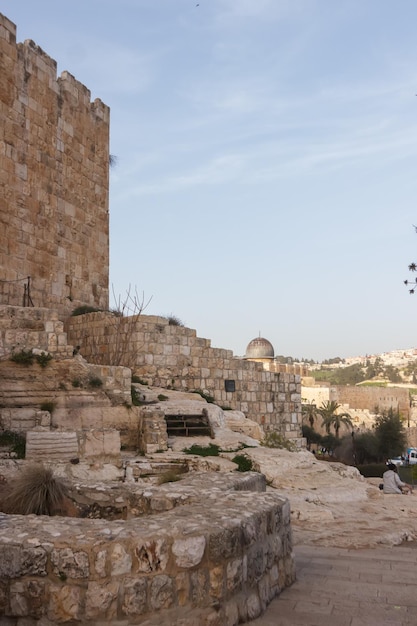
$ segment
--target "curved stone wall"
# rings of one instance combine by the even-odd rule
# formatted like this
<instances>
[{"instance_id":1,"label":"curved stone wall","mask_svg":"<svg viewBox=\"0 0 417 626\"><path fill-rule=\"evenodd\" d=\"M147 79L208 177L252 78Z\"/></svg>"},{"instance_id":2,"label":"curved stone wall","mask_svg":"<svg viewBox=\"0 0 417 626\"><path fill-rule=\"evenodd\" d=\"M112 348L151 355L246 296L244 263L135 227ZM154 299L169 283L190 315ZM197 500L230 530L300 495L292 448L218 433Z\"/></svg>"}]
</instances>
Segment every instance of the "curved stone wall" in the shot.
<instances>
[{"instance_id":1,"label":"curved stone wall","mask_svg":"<svg viewBox=\"0 0 417 626\"><path fill-rule=\"evenodd\" d=\"M101 626L105 624L132 625L231 626L256 618L273 598L295 578L291 539L289 502L274 492L236 491L243 488L260 489L253 475L207 475L207 489L203 488L204 477L198 475L193 489L190 475L182 487L180 483L166 485L160 492L155 488L142 491L152 504L152 515L111 522L99 519L0 515L0 615L7 616L9 625L26 624L48 626L63 624ZM175 507L168 511L167 499Z\"/></svg>"}]
</instances>

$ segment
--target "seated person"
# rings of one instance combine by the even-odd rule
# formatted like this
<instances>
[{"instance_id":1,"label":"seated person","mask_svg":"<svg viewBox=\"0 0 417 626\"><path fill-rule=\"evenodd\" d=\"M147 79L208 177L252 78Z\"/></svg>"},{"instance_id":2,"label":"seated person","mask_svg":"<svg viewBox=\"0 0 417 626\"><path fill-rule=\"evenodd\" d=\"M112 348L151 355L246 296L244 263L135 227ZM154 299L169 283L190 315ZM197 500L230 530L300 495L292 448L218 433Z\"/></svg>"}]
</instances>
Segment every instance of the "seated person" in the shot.
<instances>
[{"instance_id":1,"label":"seated person","mask_svg":"<svg viewBox=\"0 0 417 626\"><path fill-rule=\"evenodd\" d=\"M399 477L397 468L395 464L390 463L387 465L388 469L383 473L383 492L387 494L407 494L412 493L413 487L401 481L400 477Z\"/></svg>"}]
</instances>

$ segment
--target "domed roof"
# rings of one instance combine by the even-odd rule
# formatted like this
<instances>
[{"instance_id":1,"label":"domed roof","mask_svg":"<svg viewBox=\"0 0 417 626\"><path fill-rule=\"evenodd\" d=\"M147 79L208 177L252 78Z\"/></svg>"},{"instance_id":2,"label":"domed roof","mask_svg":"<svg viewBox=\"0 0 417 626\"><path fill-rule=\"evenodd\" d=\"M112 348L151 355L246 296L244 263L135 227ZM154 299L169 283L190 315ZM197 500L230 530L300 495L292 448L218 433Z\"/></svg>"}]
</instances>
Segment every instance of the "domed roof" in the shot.
<instances>
[{"instance_id":1,"label":"domed roof","mask_svg":"<svg viewBox=\"0 0 417 626\"><path fill-rule=\"evenodd\" d=\"M263 359L261 358L270 359L274 359L274 349L271 343L266 339L261 337L257 337L250 342L247 347L246 350L245 358L250 359Z\"/></svg>"}]
</instances>

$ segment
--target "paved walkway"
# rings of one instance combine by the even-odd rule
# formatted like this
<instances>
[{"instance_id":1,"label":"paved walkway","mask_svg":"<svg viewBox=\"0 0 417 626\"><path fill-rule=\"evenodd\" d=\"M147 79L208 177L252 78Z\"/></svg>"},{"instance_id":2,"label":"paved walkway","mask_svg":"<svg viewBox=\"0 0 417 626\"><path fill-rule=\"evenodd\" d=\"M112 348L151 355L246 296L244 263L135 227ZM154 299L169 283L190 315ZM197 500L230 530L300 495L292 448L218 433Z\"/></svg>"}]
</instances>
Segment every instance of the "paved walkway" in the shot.
<instances>
[{"instance_id":1,"label":"paved walkway","mask_svg":"<svg viewBox=\"0 0 417 626\"><path fill-rule=\"evenodd\" d=\"M301 546L295 546L297 581L272 602L265 613L259 618L250 622L250 626L417 626L417 550L413 547L400 547L357 550Z\"/></svg>"}]
</instances>

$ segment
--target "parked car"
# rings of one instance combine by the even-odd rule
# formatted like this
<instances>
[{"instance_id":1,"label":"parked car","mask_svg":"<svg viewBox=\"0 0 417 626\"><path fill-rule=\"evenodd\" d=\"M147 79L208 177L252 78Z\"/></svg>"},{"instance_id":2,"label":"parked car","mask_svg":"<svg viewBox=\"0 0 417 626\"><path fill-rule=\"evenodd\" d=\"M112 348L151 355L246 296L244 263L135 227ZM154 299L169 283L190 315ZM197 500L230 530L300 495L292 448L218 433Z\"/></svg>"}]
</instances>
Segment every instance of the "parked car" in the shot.
<instances>
[{"instance_id":1,"label":"parked car","mask_svg":"<svg viewBox=\"0 0 417 626\"><path fill-rule=\"evenodd\" d=\"M398 456L390 459L388 459L387 464L391 463L397 466L398 467L402 466L401 467L405 465L405 461L404 457L400 456Z\"/></svg>"}]
</instances>

